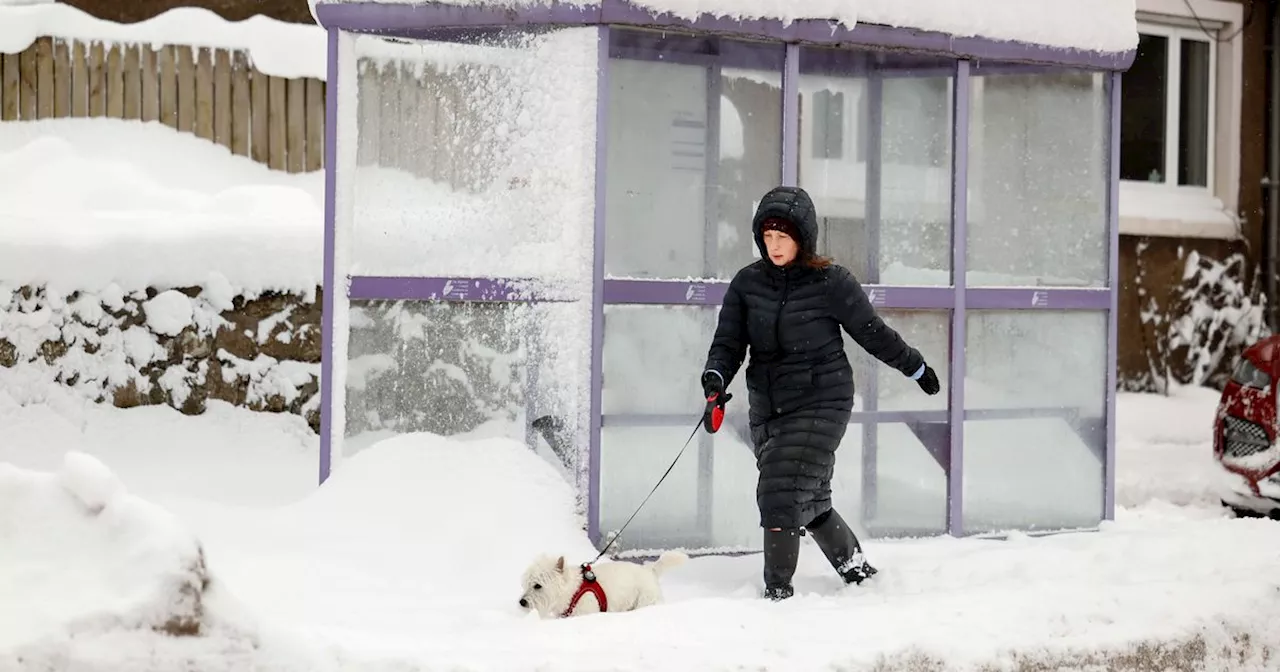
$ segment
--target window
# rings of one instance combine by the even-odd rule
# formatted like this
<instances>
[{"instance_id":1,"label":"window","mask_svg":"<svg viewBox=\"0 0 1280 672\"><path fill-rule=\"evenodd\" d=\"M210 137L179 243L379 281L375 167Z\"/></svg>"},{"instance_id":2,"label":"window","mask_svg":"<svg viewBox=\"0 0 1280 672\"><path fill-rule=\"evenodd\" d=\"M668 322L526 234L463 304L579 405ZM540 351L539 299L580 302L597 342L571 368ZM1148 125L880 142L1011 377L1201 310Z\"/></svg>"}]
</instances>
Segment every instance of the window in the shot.
<instances>
[{"instance_id":1,"label":"window","mask_svg":"<svg viewBox=\"0 0 1280 672\"><path fill-rule=\"evenodd\" d=\"M813 142L813 157L823 159L839 159L843 157L844 139L844 125L845 97L843 92L834 92L828 88L815 93L813 99L814 107Z\"/></svg>"},{"instance_id":2,"label":"window","mask_svg":"<svg viewBox=\"0 0 1280 672\"><path fill-rule=\"evenodd\" d=\"M1213 183L1215 50L1208 35L1200 29L1142 25L1136 58L1130 70L1123 75L1121 125L1121 180L1209 189Z\"/></svg>"}]
</instances>

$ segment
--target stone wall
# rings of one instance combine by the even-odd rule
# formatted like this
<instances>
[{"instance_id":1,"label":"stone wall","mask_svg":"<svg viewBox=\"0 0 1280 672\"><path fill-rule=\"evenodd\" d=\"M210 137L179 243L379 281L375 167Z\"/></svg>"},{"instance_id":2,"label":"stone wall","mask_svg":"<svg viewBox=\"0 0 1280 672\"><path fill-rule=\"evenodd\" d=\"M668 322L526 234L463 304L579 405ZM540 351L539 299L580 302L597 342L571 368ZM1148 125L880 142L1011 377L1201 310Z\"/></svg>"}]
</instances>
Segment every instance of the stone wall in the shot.
<instances>
[{"instance_id":1,"label":"stone wall","mask_svg":"<svg viewBox=\"0 0 1280 672\"><path fill-rule=\"evenodd\" d=\"M237 295L226 283L205 286L158 291L153 288L126 292L114 285L96 294L77 292L65 295L47 286L0 287L0 367L35 369L41 376L75 390L88 399L121 407L166 404L186 414L201 414L210 398L255 410L301 414L316 431L319 427L319 385L321 342L321 289L310 296L271 292L256 296Z\"/></svg>"}]
</instances>

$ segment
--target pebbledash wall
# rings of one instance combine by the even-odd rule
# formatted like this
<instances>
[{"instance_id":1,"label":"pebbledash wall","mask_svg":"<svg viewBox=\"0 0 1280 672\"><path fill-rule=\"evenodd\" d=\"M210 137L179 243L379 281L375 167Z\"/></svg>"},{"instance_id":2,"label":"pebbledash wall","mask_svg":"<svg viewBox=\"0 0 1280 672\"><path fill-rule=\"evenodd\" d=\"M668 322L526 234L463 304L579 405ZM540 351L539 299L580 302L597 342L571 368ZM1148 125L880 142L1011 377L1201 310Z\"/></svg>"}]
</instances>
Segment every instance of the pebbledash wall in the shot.
<instances>
[{"instance_id":1,"label":"pebbledash wall","mask_svg":"<svg viewBox=\"0 0 1280 672\"><path fill-rule=\"evenodd\" d=\"M1089 528L1114 515L1118 137L1120 74L1134 58L1122 16L1098 18L1119 25L1122 49L1068 48L861 23L851 29L831 20L675 16L616 0L589 7L532 3L510 10L442 4L319 4L316 15L329 34L325 269L338 291L324 295L320 480L371 440L424 423L442 386L490 398L495 388L510 392L511 422L485 429L525 438L577 484L589 534L600 544L627 519L696 426L701 412L697 379L728 279L756 253L747 228L755 199L776 184L799 184L813 193L823 220L820 249L856 271L884 316L933 362L948 393L931 398L848 343L858 382L858 404L837 463L836 503L876 536ZM745 437L745 390L737 379L726 430L699 438L620 542L631 554L675 546L708 551L755 550L754 462ZM372 313L489 362L488 374L474 376L450 367L404 370L404 344L363 334ZM443 91L455 98L425 114L414 103ZM439 159L460 153L472 158L465 169ZM366 389L371 371L382 381L382 393Z\"/></svg>"}]
</instances>

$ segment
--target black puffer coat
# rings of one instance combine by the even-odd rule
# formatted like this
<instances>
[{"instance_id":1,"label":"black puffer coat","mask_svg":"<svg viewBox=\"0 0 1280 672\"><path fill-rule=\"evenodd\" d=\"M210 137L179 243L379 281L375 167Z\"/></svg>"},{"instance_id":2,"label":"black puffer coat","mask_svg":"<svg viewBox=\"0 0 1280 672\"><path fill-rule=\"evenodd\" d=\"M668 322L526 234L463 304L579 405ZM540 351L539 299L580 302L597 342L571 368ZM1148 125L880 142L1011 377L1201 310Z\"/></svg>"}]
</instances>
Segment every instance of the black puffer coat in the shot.
<instances>
[{"instance_id":1,"label":"black puffer coat","mask_svg":"<svg viewBox=\"0 0 1280 672\"><path fill-rule=\"evenodd\" d=\"M757 496L762 528L800 528L831 508L830 482L833 474L836 450L846 431L854 401L854 377L843 347L842 328L869 353L906 376L914 375L925 363L921 355L880 319L857 280L848 270L835 264L821 270L794 264L780 269L769 260L761 229L764 220L773 216L789 220L798 230L801 256L815 254L818 226L813 201L801 188L777 187L763 198L753 219L753 235L763 258L739 271L728 286L705 369L719 373L728 388L750 350L746 374L751 432L759 473Z\"/></svg>"}]
</instances>

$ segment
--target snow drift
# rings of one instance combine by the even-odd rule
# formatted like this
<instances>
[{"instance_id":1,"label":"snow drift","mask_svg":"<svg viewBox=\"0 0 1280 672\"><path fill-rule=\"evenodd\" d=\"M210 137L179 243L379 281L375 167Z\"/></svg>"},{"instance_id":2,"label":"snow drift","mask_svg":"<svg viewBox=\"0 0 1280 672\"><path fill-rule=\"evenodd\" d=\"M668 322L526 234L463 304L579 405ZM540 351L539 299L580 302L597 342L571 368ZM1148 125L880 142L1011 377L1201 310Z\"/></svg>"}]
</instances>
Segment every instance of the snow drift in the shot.
<instances>
[{"instance_id":1,"label":"snow drift","mask_svg":"<svg viewBox=\"0 0 1280 672\"><path fill-rule=\"evenodd\" d=\"M431 597L421 608L456 614L460 610L515 606L520 574L537 553L564 553L576 563L591 560L597 553L585 534L585 521L575 511L575 493L553 466L519 442L503 438L457 440L420 432L382 440L346 459L321 488L296 504L282 508L271 520L272 527L318 554L332 556L334 540L341 540L341 554L369 571L386 576L419 576Z\"/></svg>"},{"instance_id":2,"label":"snow drift","mask_svg":"<svg viewBox=\"0 0 1280 672\"><path fill-rule=\"evenodd\" d=\"M193 414L204 412L207 400L220 400L257 409L299 414L318 427L321 311L316 299L322 277L322 174L291 175L272 170L211 143L160 124L108 119L51 119L0 126L0 365L65 384L87 399L124 405L167 404Z\"/></svg>"},{"instance_id":3,"label":"snow drift","mask_svg":"<svg viewBox=\"0 0 1280 672\"><path fill-rule=\"evenodd\" d=\"M311 671L410 669L502 670L693 669L991 670L995 669L1262 670L1280 649L1280 635L1268 624L1280 617L1272 566L1280 548L1280 527L1269 521L1229 519L1220 507L1175 507L1160 501L1193 486L1156 478L1101 532L1040 538L868 540L868 552L883 573L864 587L843 588L811 541L802 547L794 599L778 605L759 599L760 556L696 558L662 580L667 603L636 612L561 621L526 618L517 609L519 573L536 552L561 552L577 562L595 557L573 507L572 490L551 465L514 440L410 434L378 442L344 461L328 482L282 507L248 508L247 489L280 489L294 471L314 466L314 451L296 451L296 421L252 415L256 423L280 422L279 438L245 434L231 415L218 423L175 415L169 434L207 442L207 464L254 462L258 480L226 477L202 487L200 503L171 496L161 500L195 529L218 574L204 598L200 637L163 637L150 628L75 631L66 623L163 623L135 615L155 613L156 596L156 576L179 577L198 546L167 516L136 500L145 528L107 527L103 521L125 519L123 501L134 501L97 463L75 454L57 475L0 470L0 595L18 594L17 610L0 601L0 670ZM1122 451L1176 434L1187 442L1160 446L1161 461L1183 462L1210 449L1190 417L1211 418L1212 400L1202 394L1175 400L1122 394L1121 409L1142 412L1120 428ZM121 464L166 409L111 411L121 428L94 447ZM45 417L50 408L36 404L14 409L0 459L20 459L14 443L61 447L61 435L48 438L48 422L23 422L19 412ZM172 470L190 468L185 446L174 446L171 467L128 472L146 496L172 489ZM249 442L263 455L283 450L298 463L257 457L243 448ZM15 650L8 643L42 635L46 638ZM1139 472L1146 466L1129 461L1121 469Z\"/></svg>"},{"instance_id":4,"label":"snow drift","mask_svg":"<svg viewBox=\"0 0 1280 672\"><path fill-rule=\"evenodd\" d=\"M0 653L46 637L117 630L148 630L174 635L199 635L203 611L203 595L209 580L200 543L170 513L127 492L115 475L96 459L84 453L69 452L57 473L29 471L0 462L0 596Z\"/></svg>"},{"instance_id":5,"label":"snow drift","mask_svg":"<svg viewBox=\"0 0 1280 672\"><path fill-rule=\"evenodd\" d=\"M322 174L281 175L214 144L156 123L106 119L61 119L0 125L0 219L0 283L47 285L66 291L100 292L114 284L128 292L153 287L206 286L214 272L234 282L231 293L255 296L266 291L290 291L310 297L321 282L323 237Z\"/></svg>"}]
</instances>

